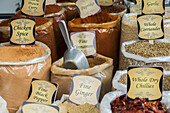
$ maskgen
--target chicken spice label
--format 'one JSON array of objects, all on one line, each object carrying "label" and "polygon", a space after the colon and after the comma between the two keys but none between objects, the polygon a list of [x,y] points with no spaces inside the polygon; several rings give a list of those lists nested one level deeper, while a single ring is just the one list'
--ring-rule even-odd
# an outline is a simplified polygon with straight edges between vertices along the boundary
[{"label": "chicken spice label", "polygon": [[85,31],[81,32],[72,32],[71,35],[71,40],[73,47],[80,50],[87,56],[96,56],[96,42],[95,31]]},{"label": "chicken spice label", "polygon": [[75,3],[76,5],[81,18],[85,18],[92,15],[99,13],[101,10],[101,9],[97,0],[75,0]]},{"label": "chicken spice label", "polygon": [[45,8],[46,0],[22,0],[21,13],[24,15],[33,16],[40,17],[44,16]]},{"label": "chicken spice label", "polygon": [[10,24],[10,42],[11,44],[22,45],[29,45],[33,44],[31,45],[35,44],[35,32],[36,22],[34,18],[12,18]]},{"label": "chicken spice label", "polygon": [[113,0],[98,0],[99,5],[104,6],[112,6],[114,2]]},{"label": "chicken spice label", "polygon": [[151,101],[161,101],[162,97],[162,93],[163,75],[163,68],[161,67],[150,67],[130,66],[129,68],[128,66],[127,83],[127,96],[128,98],[133,100],[137,97],[142,98],[147,98]]},{"label": "chicken spice label", "polygon": [[21,112],[22,113],[59,113],[59,107],[57,106],[49,105],[40,103],[32,102],[25,101],[22,105]]},{"label": "chicken spice label", "polygon": [[163,20],[163,16],[161,15],[138,15],[137,17],[138,31],[138,35],[139,39],[144,40],[150,40],[159,39],[163,39],[164,37],[164,29]]},{"label": "chicken spice label", "polygon": [[55,101],[58,87],[58,85],[54,83],[51,83],[47,81],[35,79],[33,79],[31,84],[30,93],[29,91],[28,101],[34,102],[38,102],[46,104],[51,104]]},{"label": "chicken spice label", "polygon": [[98,77],[89,76],[83,75],[79,75],[75,74],[72,79],[72,83],[70,92],[69,101],[69,102],[80,105],[87,103],[91,104],[95,106],[97,106],[100,92],[101,87],[101,83],[102,79]]},{"label": "chicken spice label", "polygon": [[142,0],[142,13],[145,14],[164,14],[165,12],[165,0]]}]

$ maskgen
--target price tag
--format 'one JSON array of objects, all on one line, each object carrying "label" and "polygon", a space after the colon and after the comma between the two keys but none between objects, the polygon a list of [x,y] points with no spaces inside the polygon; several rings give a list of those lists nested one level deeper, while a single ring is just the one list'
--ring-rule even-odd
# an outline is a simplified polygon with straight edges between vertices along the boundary
[{"label": "price tag", "polygon": [[165,1],[166,0],[142,0],[142,13],[145,14],[165,14],[165,3],[164,5]]},{"label": "price tag", "polygon": [[10,42],[11,44],[22,45],[31,45],[35,44],[35,34],[36,22],[34,18],[12,18],[10,24]]},{"label": "price tag", "polygon": [[45,9],[46,0],[22,0],[21,13],[22,14],[30,16],[42,17],[43,15],[44,17]]},{"label": "price tag", "polygon": [[100,6],[99,5],[97,0],[75,0],[75,3],[76,5],[81,18],[85,18],[92,15],[99,13],[101,10]]},{"label": "price tag", "polygon": [[70,92],[69,101],[70,102],[71,102],[75,104],[81,105],[87,103],[91,104],[95,106],[97,106],[100,92],[101,87],[101,83],[102,79],[98,77],[89,76],[83,75],[77,75],[75,74],[72,79],[72,83]]},{"label": "price tag", "polygon": [[163,68],[161,67],[148,67],[130,66],[132,67],[128,67],[127,82],[127,96],[128,98],[133,100],[137,97],[142,98],[147,98],[151,101],[161,101],[162,97],[162,93],[163,75]]},{"label": "price tag", "polygon": [[48,82],[43,80],[33,79],[31,84],[30,93],[29,91],[28,101],[34,102],[38,102],[46,104],[51,104],[55,101],[58,88],[58,85],[57,84]]},{"label": "price tag", "polygon": [[21,113],[59,113],[59,108],[60,107],[51,105],[47,104],[49,105],[45,104],[32,102],[25,101],[22,106],[21,111]]},{"label": "price tag", "polygon": [[81,32],[72,32],[71,35],[71,40],[74,48],[81,50],[86,56],[96,56],[96,42],[95,31],[85,31]]},{"label": "price tag", "polygon": [[114,2],[114,0],[98,0],[99,5],[102,6],[112,6]]},{"label": "price tag", "polygon": [[139,15],[137,16],[138,30],[138,35],[139,39],[144,40],[150,40],[159,39],[163,39],[164,37],[164,29],[163,20],[163,16],[161,15]]}]

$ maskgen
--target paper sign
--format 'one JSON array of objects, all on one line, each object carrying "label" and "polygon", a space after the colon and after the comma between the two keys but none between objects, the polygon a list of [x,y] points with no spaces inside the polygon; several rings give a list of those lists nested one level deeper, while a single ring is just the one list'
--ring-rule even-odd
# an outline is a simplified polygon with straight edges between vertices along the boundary
[{"label": "paper sign", "polygon": [[162,97],[162,93],[163,75],[163,68],[159,67],[134,67],[132,66],[128,68],[128,73],[127,77],[128,77],[127,81],[128,85],[127,86],[127,96],[128,98],[133,100],[137,97],[142,98],[147,98],[151,101],[161,101]]},{"label": "paper sign", "polygon": [[56,4],[56,0],[46,0],[46,5],[52,4]]},{"label": "paper sign", "polygon": [[57,92],[58,86],[57,84],[48,82],[43,80],[33,79],[31,85],[30,92],[28,97],[28,101],[34,102],[38,102],[46,104],[52,104],[55,100]]},{"label": "paper sign", "polygon": [[81,105],[87,103],[91,104],[95,106],[97,106],[100,92],[101,87],[101,83],[102,79],[98,77],[89,76],[83,75],[77,75],[75,74],[72,79],[72,83],[70,92],[69,101],[70,102],[71,102],[75,104]]},{"label": "paper sign", "polygon": [[99,5],[102,6],[112,6],[114,2],[114,0],[98,0]]},{"label": "paper sign", "polygon": [[59,107],[58,106],[54,106],[40,103],[31,102],[25,101],[22,106],[21,111],[21,113],[59,113]]},{"label": "paper sign", "polygon": [[163,0],[142,0],[142,13],[145,14],[164,14],[165,12],[165,4],[164,6],[165,1]]},{"label": "paper sign", "polygon": [[138,35],[139,39],[144,40],[162,39],[164,38],[164,29],[163,20],[163,16],[159,15],[138,15],[137,19],[138,27]]},{"label": "paper sign", "polygon": [[39,17],[44,16],[45,8],[45,4],[46,0],[22,0],[21,13],[25,15],[31,16],[35,16]]},{"label": "paper sign", "polygon": [[22,45],[35,44],[35,31],[36,23],[35,19],[31,18],[12,18],[10,24],[10,43],[13,44]]},{"label": "paper sign", "polygon": [[99,5],[97,0],[75,0],[75,3],[76,5],[81,18],[85,18],[89,16],[93,15],[100,12],[101,10],[100,6]]},{"label": "paper sign", "polygon": [[71,35],[71,40],[74,48],[81,50],[86,56],[95,56],[96,54],[96,44],[95,31],[84,31],[82,32],[72,32]]}]

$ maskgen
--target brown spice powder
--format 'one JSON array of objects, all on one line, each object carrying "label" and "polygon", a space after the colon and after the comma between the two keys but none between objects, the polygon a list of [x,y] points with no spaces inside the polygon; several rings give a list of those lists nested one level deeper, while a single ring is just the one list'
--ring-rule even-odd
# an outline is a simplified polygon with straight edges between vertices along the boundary
[{"label": "brown spice powder", "polygon": [[56,5],[46,5],[45,15],[52,14],[50,13],[55,13],[59,12],[62,8],[60,6]]},{"label": "brown spice powder", "polygon": [[21,46],[10,46],[0,47],[0,61],[3,62],[21,62],[28,61],[35,58],[42,57],[44,55],[45,51],[44,49],[38,46],[34,45],[26,45],[26,47],[25,48],[21,48]]},{"label": "brown spice powder", "polygon": [[146,58],[153,57],[166,56],[170,56],[170,43],[169,43],[154,41],[154,44],[151,44],[147,41],[140,41],[136,42],[127,46],[125,46],[126,52],[141,56]]},{"label": "brown spice powder", "polygon": [[105,6],[101,6],[102,11],[106,12],[107,13],[119,13],[123,11],[124,10],[126,9],[116,6],[110,7]]}]

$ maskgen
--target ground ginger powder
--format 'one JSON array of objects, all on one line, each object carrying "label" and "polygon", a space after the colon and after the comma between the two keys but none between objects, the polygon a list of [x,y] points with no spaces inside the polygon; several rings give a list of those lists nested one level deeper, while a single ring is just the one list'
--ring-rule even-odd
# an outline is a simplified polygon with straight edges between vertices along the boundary
[{"label": "ground ginger powder", "polygon": [[28,61],[35,58],[42,57],[44,55],[45,51],[44,49],[38,46],[34,45],[26,45],[25,48],[20,47],[22,46],[16,45],[14,46],[8,46],[0,47],[0,62],[21,62]]}]

